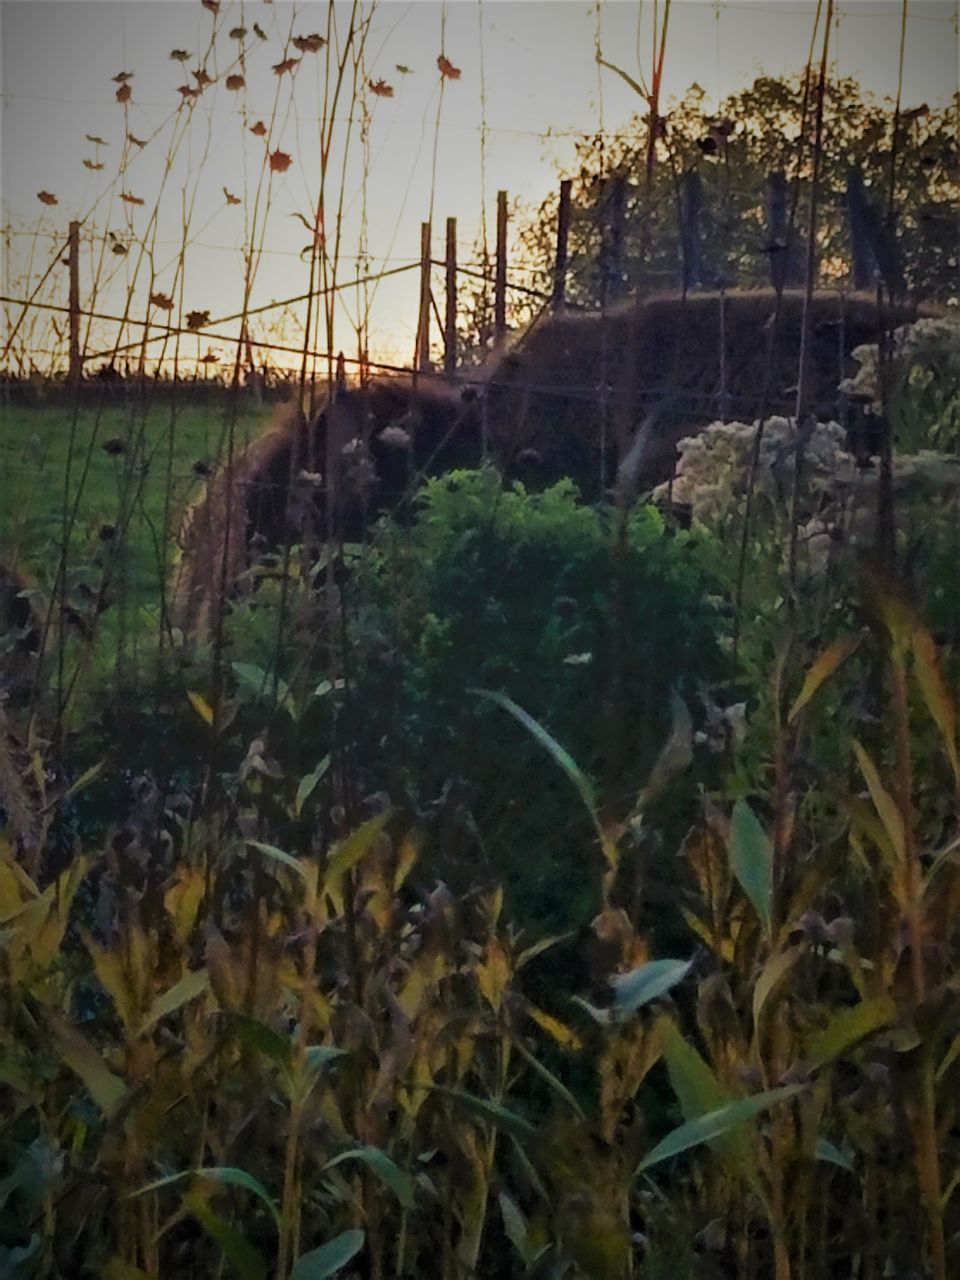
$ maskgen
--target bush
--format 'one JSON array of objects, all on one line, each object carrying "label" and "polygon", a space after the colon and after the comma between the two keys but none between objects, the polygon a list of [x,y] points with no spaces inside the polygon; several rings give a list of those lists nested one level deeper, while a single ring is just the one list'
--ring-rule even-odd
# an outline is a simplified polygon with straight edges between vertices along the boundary
[{"label": "bush", "polygon": [[[411,528],[386,521],[359,576],[350,613],[360,660],[360,724],[368,759],[384,751],[387,773],[421,802],[446,794],[448,815],[465,796],[476,819],[475,850],[486,856],[490,873],[504,878],[526,908],[568,924],[588,907],[584,853],[589,838],[575,794],[544,751],[498,707],[478,696],[477,688],[503,692],[534,716],[624,805],[635,795],[670,729],[670,690],[690,691],[719,672],[720,652],[705,578],[686,535],[670,536],[653,508],[639,509],[629,521],[620,620],[615,628],[611,608],[614,567],[610,513],[583,505],[569,480],[534,495],[486,470],[459,473],[427,483]],[[612,680],[618,640],[623,677],[614,696]],[[616,720],[622,725],[619,751],[610,746]]]}]

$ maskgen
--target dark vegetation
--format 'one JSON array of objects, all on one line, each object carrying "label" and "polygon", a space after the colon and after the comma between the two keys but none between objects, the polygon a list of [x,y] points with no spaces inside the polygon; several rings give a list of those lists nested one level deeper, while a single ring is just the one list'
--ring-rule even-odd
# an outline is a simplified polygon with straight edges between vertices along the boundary
[{"label": "dark vegetation", "polygon": [[[222,418],[128,403],[104,413],[5,407],[5,450],[31,500],[3,509],[0,898],[0,1277],[157,1277],[628,1277],[949,1277],[960,1269],[960,935],[957,496],[937,479],[957,447],[958,356],[946,341],[898,366],[887,340],[908,306],[952,297],[945,257],[920,234],[919,176],[945,185],[957,145],[934,112],[893,177],[902,220],[894,240],[867,236],[879,300],[812,291],[804,331],[802,294],[717,294],[718,278],[735,259],[740,284],[761,284],[768,261],[756,236],[758,176],[790,159],[798,87],[764,80],[730,105],[741,131],[707,124],[695,96],[675,112],[648,181],[629,193],[620,283],[644,287],[681,259],[710,293],[544,321],[476,383],[480,394],[382,381],[334,396],[311,426],[297,413],[265,434],[227,398]],[[721,467],[697,481],[722,518],[675,510],[668,466],[680,426],[698,431],[715,418],[801,410],[782,457]],[[880,344],[878,388],[860,392],[862,476],[875,474],[863,538],[849,519],[818,560],[797,535],[851,500],[852,481],[815,454],[815,418],[843,414],[833,394],[860,342]],[[838,201],[851,153],[879,184],[891,119],[841,83],[821,180]],[[653,216],[692,171],[725,211],[682,248]],[[844,220],[827,200],[820,283],[861,284]],[[577,253],[592,261],[593,170],[584,153]],[[601,271],[577,298],[610,285],[608,241]],[[637,498],[667,478],[658,509]]]}]

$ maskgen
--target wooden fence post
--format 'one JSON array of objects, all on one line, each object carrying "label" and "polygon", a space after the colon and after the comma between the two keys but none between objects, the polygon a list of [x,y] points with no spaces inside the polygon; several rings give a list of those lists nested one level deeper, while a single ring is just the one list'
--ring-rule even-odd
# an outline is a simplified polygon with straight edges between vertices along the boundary
[{"label": "wooden fence post", "polygon": [[68,257],[69,261],[69,379],[71,386],[78,386],[82,376],[82,365],[80,353],[80,301],[79,278],[79,236],[80,222],[71,220],[69,227]]},{"label": "wooden fence post", "polygon": [[768,252],[770,263],[771,282],[776,290],[781,290],[786,284],[790,276],[790,263],[791,251],[788,242],[788,218],[787,214],[788,186],[784,171],[773,171],[768,176]]},{"label": "wooden fence post", "polygon": [[495,271],[494,328],[494,342],[496,347],[502,343],[506,335],[506,295],[507,273],[506,248],[507,218],[507,191],[500,190],[497,196],[496,264]]},{"label": "wooden fence post", "polygon": [[446,221],[446,256],[445,260],[446,276],[444,351],[444,372],[448,377],[453,375],[456,369],[457,351],[456,317],[457,311],[457,251],[456,247],[457,223],[455,218],[449,216]]},{"label": "wooden fence post", "polygon": [[607,219],[609,247],[607,266],[607,290],[611,299],[615,300],[624,294],[624,246],[626,191],[626,175],[618,174],[611,181]]},{"label": "wooden fence post", "polygon": [[699,173],[694,169],[689,169],[682,175],[680,183],[680,200],[683,289],[684,294],[701,283],[702,269],[701,219],[703,200],[703,189]]},{"label": "wooden fence post", "polygon": [[430,306],[431,296],[430,281],[431,259],[431,222],[423,222],[421,226],[421,250],[420,295],[416,348],[415,371],[429,372],[430,368]]},{"label": "wooden fence post", "polygon": [[568,259],[568,247],[570,220],[572,180],[564,179],[561,183],[558,213],[555,270],[551,304],[554,311],[561,310],[565,304],[565,288]]}]

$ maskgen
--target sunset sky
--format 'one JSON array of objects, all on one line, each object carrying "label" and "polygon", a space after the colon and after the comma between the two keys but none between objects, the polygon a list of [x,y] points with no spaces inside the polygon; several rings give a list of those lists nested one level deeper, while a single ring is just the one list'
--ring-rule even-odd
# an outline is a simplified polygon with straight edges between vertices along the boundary
[{"label": "sunset sky", "polygon": [[[15,229],[4,258],[4,292],[18,295],[45,267],[71,216],[85,219],[85,291],[89,291],[107,233],[132,246],[126,256],[105,255],[96,304],[112,314],[132,290],[131,315],[143,316],[148,278],[134,242],[155,236],[155,290],[172,294],[185,210],[189,231],[183,306],[225,316],[240,308],[243,246],[255,218],[264,244],[252,305],[304,293],[308,271],[298,256],[310,237],[296,215],[311,221],[320,179],[317,119],[323,95],[325,55],[306,52],[292,76],[273,73],[291,36],[327,32],[328,5],[224,1],[216,17],[196,0],[2,0],[2,222]],[[365,205],[371,272],[417,259],[420,223],[433,211],[434,256],[442,256],[444,218],[457,216],[461,259],[470,261],[484,203],[492,227],[496,190],[536,203],[556,184],[557,164],[570,160],[576,136],[617,130],[641,104],[625,82],[596,66],[595,49],[633,75],[649,65],[654,0],[481,0],[390,0],[358,7],[370,20],[362,70],[365,84],[382,79],[395,90],[392,98],[365,92],[371,122],[366,156],[358,128],[336,130],[327,205],[335,208],[343,186],[342,274],[352,274]],[[816,6],[808,0],[677,0],[672,7],[664,80],[668,97],[699,81],[712,102],[763,72],[798,71],[807,57]],[[840,8],[831,46],[836,67],[880,96],[896,91],[901,6],[898,0],[845,0]],[[904,105],[947,100],[958,88],[957,0],[914,0],[909,7],[904,69]],[[416,320],[416,271],[381,282],[371,301],[371,351],[381,359],[409,361]],[[243,47],[245,88],[229,93],[220,79],[186,105],[178,91],[198,65],[220,77]],[[289,153],[291,166],[257,194],[267,150]],[[353,350],[348,313],[356,314],[355,291],[344,294],[339,344]],[[130,102],[117,104],[115,74],[132,72]],[[462,74],[441,84],[436,59],[441,50]],[[337,3],[334,16],[341,39],[349,20],[349,5]],[[126,144],[128,168],[117,178],[128,132],[148,145]],[[260,119],[271,127],[265,139],[249,132]],[[168,57],[175,47],[193,55],[183,64]],[[56,195],[56,207],[38,202],[40,190]],[[228,34],[237,25],[249,30],[240,42]],[[144,200],[142,205],[121,201],[122,191]],[[66,272],[57,267],[62,296],[66,298]],[[347,87],[340,115],[345,121],[351,97]],[[228,205],[224,188],[242,202]]]}]

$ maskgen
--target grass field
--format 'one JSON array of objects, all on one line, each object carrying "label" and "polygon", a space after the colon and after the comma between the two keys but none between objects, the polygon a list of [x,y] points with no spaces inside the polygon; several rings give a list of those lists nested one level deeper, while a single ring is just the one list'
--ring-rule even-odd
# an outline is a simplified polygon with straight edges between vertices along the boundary
[{"label": "grass field", "polygon": [[[17,565],[43,580],[48,577],[61,549],[67,514],[70,561],[79,567],[102,550],[104,529],[114,528],[123,559],[124,584],[129,603],[142,604],[157,596],[163,563],[164,529],[169,540],[175,537],[185,504],[200,490],[202,469],[214,466],[223,443],[224,411],[217,407],[167,403],[148,406],[111,406],[100,412],[85,407],[75,414],[69,406],[21,406],[0,408],[0,470],[4,488],[0,505],[0,560]],[[239,448],[259,430],[266,415],[248,408],[237,419],[235,439]]]}]

